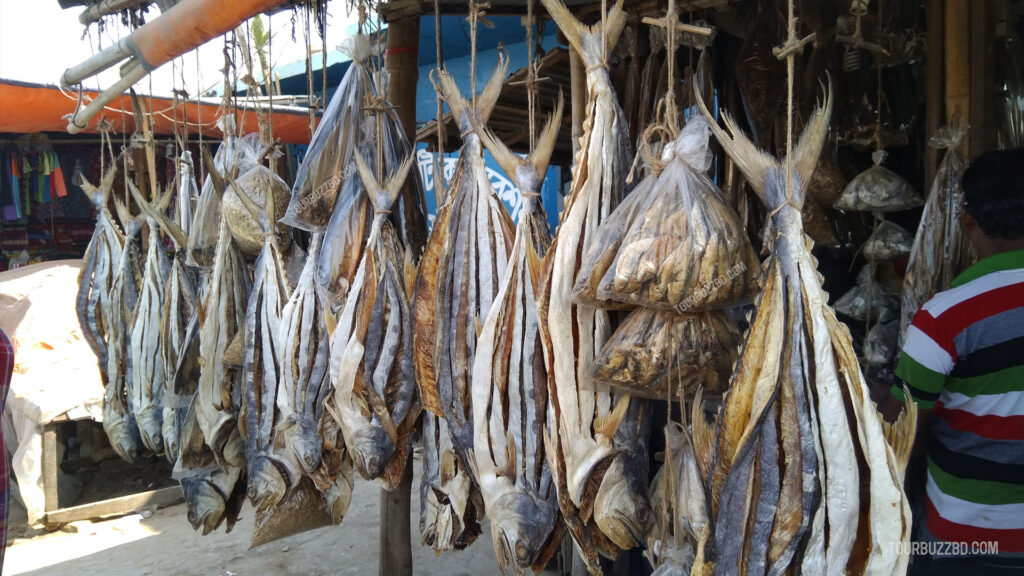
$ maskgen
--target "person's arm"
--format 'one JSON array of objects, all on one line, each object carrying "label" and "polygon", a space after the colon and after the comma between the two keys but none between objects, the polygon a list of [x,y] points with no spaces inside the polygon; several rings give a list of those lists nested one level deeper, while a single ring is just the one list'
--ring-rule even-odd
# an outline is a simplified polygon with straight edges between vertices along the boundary
[{"label": "person's arm", "polygon": [[[915,316],[907,332],[897,368],[896,375],[902,380],[918,408],[915,443],[913,453],[920,453],[926,444],[926,431],[930,412],[945,386],[947,376],[951,373],[955,362],[955,349],[951,337],[946,334],[941,324],[923,307]],[[888,397],[878,407],[887,420],[894,421],[906,399],[903,386],[893,386]]]}]

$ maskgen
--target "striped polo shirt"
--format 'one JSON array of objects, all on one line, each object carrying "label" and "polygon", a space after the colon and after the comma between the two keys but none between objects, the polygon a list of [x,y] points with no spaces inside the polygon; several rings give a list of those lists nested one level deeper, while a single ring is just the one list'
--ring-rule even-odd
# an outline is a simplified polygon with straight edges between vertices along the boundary
[{"label": "striped polo shirt", "polygon": [[[908,329],[897,372],[922,410],[930,410],[927,450],[926,527],[933,536],[951,542],[999,542],[999,552],[1024,552],[1024,250],[1000,253],[981,260],[957,277],[950,290],[939,293],[922,306]],[[902,391],[894,389],[894,394],[903,399]]]}]

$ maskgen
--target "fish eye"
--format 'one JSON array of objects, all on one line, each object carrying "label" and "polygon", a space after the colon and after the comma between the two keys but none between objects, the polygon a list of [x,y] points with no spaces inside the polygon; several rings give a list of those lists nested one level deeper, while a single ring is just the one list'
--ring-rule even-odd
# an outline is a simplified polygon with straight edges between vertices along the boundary
[{"label": "fish eye", "polygon": [[528,559],[529,552],[526,544],[523,540],[519,540],[516,544],[515,551],[517,557],[520,561],[524,561]]}]

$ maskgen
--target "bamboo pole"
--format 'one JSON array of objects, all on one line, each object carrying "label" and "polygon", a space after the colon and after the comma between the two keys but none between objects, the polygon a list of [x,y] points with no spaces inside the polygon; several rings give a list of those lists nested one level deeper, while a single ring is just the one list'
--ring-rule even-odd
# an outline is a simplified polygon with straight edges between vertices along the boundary
[{"label": "bamboo pole", "polygon": [[[945,48],[945,119],[957,114],[965,118],[969,118],[971,108],[970,71],[970,0],[945,0],[945,39],[943,44]],[[970,148],[966,139],[963,144],[965,156],[970,157]]]},{"label": "bamboo pole", "polygon": [[[926,69],[926,109],[925,132],[926,138],[934,134],[943,123],[945,112],[944,81],[944,52],[943,48],[944,30],[944,0],[927,0],[926,10],[927,44]],[[930,146],[925,146],[924,190],[929,187],[934,178],[938,161],[938,151]]]},{"label": "bamboo pole", "polygon": [[968,159],[995,147],[993,118],[994,114],[993,98],[994,78],[995,31],[994,2],[976,2],[971,2],[970,19],[970,54],[969,59],[970,113],[968,123],[971,128],[967,134],[968,146],[971,154]]}]

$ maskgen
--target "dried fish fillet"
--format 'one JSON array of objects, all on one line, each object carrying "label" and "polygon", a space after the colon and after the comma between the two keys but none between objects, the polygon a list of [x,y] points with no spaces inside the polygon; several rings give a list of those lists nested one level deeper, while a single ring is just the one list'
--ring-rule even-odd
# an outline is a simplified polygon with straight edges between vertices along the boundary
[{"label": "dried fish fillet", "polygon": [[712,394],[722,393],[725,389],[742,340],[741,334],[728,311],[716,311],[682,315],[642,307],[630,313],[613,334],[594,361],[591,374],[593,380],[635,396],[659,400],[677,396],[692,397],[699,387]]},{"label": "dried fish fillet", "polygon": [[[783,164],[755,148],[724,112],[722,116],[731,134],[712,124],[720,143],[772,211],[770,245],[765,285],[730,387],[718,417],[712,446],[704,433],[695,453],[712,453],[707,476],[710,528],[702,537],[693,574],[779,574],[793,571],[808,574],[889,574],[905,572],[908,558],[893,543],[909,540],[910,512],[895,459],[854,354],[849,332],[829,307],[798,211],[823,143],[833,100],[827,95],[824,107],[815,111],[790,159]],[[698,95],[698,103],[710,122],[712,118]],[[787,163],[793,167],[791,178],[785,172]]]},{"label": "dried fish fillet", "polygon": [[357,470],[365,479],[377,481],[384,489],[393,490],[399,483],[411,452],[411,437],[420,411],[412,363],[412,321],[406,285],[406,267],[405,250],[387,216],[412,165],[413,155],[407,156],[384,183],[377,181],[360,155],[355,155],[357,167],[374,204],[374,218],[367,246],[343,309],[331,337],[331,380],[334,386],[333,403],[347,445]]}]

